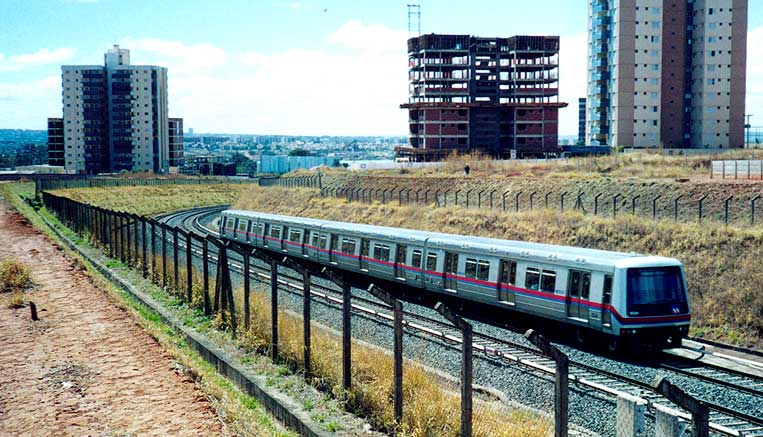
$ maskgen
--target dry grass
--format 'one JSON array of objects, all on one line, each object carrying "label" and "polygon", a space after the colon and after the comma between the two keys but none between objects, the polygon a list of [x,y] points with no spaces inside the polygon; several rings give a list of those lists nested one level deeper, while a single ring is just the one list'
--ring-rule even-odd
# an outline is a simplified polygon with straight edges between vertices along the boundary
[{"label": "dry grass", "polygon": [[75,200],[110,209],[144,215],[151,215],[194,207],[208,206],[233,203],[249,187],[244,184],[211,184],[207,185],[177,185],[100,188],[88,188],[57,190],[54,194],[64,196]]},{"label": "dry grass", "polygon": [[316,190],[253,187],[234,207],[282,214],[452,233],[577,246],[676,257],[685,263],[693,311],[693,333],[739,343],[760,345],[763,332],[763,294],[759,292],[763,279],[763,232],[742,228],[658,222],[624,215],[615,220],[569,212],[563,214],[549,210],[515,214],[505,213],[495,210],[468,210],[461,208],[435,208],[431,206],[399,206],[395,204],[375,204],[348,203],[341,199],[321,197]]},{"label": "dry grass", "polygon": [[[468,163],[470,167],[470,178],[550,178],[571,179],[630,178],[663,179],[705,177],[709,175],[709,168],[711,160],[730,159],[763,159],[763,150],[738,150],[715,154],[677,155],[666,155],[663,151],[655,150],[650,152],[619,153],[606,156],[564,159],[543,161],[527,160],[508,160],[496,161],[489,157],[481,155],[450,155],[441,166],[421,168],[411,168],[388,170],[372,170],[361,172],[353,172],[342,169],[320,170],[325,177],[324,183],[341,180],[351,175],[378,176],[436,177],[462,177],[464,166]],[[293,174],[310,175],[315,172],[301,171]]]},{"label": "dry grass", "polygon": [[0,292],[22,292],[33,285],[30,267],[23,263],[13,259],[8,259],[0,261]]},{"label": "dry grass", "polygon": [[[393,388],[393,359],[389,354],[375,348],[356,342],[352,345],[352,375],[353,387],[349,393],[343,393],[341,388],[342,362],[340,338],[313,325],[311,342],[312,372],[317,386],[330,390],[337,396],[344,399],[349,409],[367,417],[374,427],[390,431],[395,429],[392,410]],[[404,368],[404,417],[400,432],[407,436],[457,436],[460,431],[460,400],[456,387],[449,387],[419,366],[411,362],[406,362]],[[502,411],[480,401],[476,401],[474,416],[474,436],[535,436],[548,434],[552,423],[547,419],[516,410]],[[264,293],[252,293],[251,298],[251,327],[243,336],[243,343],[247,346],[262,352],[270,342],[270,302]],[[298,367],[303,367],[302,319],[282,311],[279,315],[279,352],[282,359]]]}]

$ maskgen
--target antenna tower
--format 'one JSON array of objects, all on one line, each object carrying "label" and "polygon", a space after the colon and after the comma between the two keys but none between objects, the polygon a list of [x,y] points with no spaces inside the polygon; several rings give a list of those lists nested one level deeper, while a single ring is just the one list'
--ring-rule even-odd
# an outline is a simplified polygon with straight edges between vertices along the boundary
[{"label": "antenna tower", "polygon": [[421,7],[419,3],[413,3],[411,4],[407,4],[408,12],[408,31],[409,37],[419,37],[421,33]]}]

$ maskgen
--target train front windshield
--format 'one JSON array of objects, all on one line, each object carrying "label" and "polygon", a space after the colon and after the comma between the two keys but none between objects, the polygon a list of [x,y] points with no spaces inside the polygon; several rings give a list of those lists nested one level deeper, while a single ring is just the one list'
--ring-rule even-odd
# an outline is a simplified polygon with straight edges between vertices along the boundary
[{"label": "train front windshield", "polygon": [[682,271],[678,266],[670,266],[666,267],[630,268],[627,272],[627,312],[629,316],[655,316],[684,314],[688,313],[688,305],[685,292]]}]

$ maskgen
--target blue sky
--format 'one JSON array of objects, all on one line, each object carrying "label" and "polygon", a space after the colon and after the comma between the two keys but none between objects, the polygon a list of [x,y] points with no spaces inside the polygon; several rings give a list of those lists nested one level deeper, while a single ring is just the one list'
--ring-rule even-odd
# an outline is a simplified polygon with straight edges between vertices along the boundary
[{"label": "blue sky", "polygon": [[[116,42],[131,50],[133,64],[153,64],[169,67],[170,116],[185,117],[185,125],[199,132],[261,133],[265,134],[406,135],[406,113],[398,107],[407,99],[406,45],[407,29],[407,2],[393,1],[366,2],[331,0],[315,1],[71,0],[0,0],[0,128],[44,129],[47,116],[61,116],[60,64],[102,64],[104,51]],[[483,0],[478,8],[466,8],[467,1],[422,1],[422,33],[466,33],[482,35],[553,34],[562,36],[561,99],[572,104],[561,113],[560,134],[576,134],[577,124],[576,98],[585,94],[586,1],[582,0]],[[748,113],[759,113],[763,125],[763,72],[763,49],[755,43],[763,38],[763,1],[753,0],[749,2]]]}]

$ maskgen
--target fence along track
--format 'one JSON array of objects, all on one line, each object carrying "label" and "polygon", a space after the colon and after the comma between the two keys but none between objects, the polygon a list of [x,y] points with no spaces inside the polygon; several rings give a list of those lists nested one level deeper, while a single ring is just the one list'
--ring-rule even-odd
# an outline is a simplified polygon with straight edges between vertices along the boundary
[{"label": "fence along track", "polygon": [[[140,260],[138,230],[138,225],[142,223],[144,232],[142,232],[144,276],[146,273],[146,230],[150,230],[152,257],[157,251],[156,238],[158,234],[161,239],[162,284],[167,287],[166,250],[167,236],[176,232],[185,234],[185,231],[159,223],[152,219],[93,207],[62,197],[52,195],[46,192],[42,195],[46,206],[58,215],[62,222],[82,236],[89,232],[93,239],[98,240],[104,236],[108,238],[99,240],[106,245],[110,254],[131,265],[137,265]],[[629,379],[621,375],[608,375],[617,381],[628,382],[642,388],[646,394],[642,397],[636,397],[606,386],[602,382],[590,381],[591,377],[574,374],[571,379],[574,383],[597,390],[601,393],[618,394],[618,403],[621,399],[646,405],[652,412],[661,414],[666,412],[675,418],[689,419],[689,415],[666,405],[660,397],[647,391],[647,384]],[[716,432],[731,436],[756,435],[762,428],[760,419],[719,406],[708,404],[713,412],[711,428]],[[543,358],[523,358],[520,353],[529,352],[528,350],[517,352],[499,349],[503,346],[512,347],[517,346],[498,339],[499,344],[481,343],[488,337],[483,335],[476,345],[478,351],[487,352],[494,356],[511,359],[549,374]],[[213,249],[226,247],[214,237],[201,239],[192,232],[188,236],[192,244],[185,247],[189,256],[186,261],[191,263],[193,256],[193,246],[200,241],[206,242],[201,250],[206,251],[208,241]],[[446,339],[449,343],[458,344],[460,340],[459,336],[444,329],[438,330],[421,325],[420,331]],[[212,260],[205,258],[204,267],[205,285],[203,291],[205,314],[211,315],[210,290],[206,282],[208,265]],[[233,303],[232,291],[229,286],[220,293],[221,301],[215,292],[215,311],[222,310],[224,316],[226,296]],[[345,294],[345,317],[349,319],[350,301]],[[230,315],[233,324],[237,317],[230,302]],[[226,272],[231,263],[225,262],[219,268]],[[285,284],[274,283],[274,291],[281,285],[300,285],[289,282]],[[349,372],[349,354],[346,358],[344,369]],[[180,239],[173,241],[173,249],[179,248]],[[594,373],[600,374],[607,373],[595,368]],[[135,231],[131,240],[130,231],[134,225]],[[175,256],[176,273],[179,264]],[[152,268],[157,269],[155,257]],[[408,325],[411,330],[415,325],[409,322]],[[131,254],[132,246],[136,252]],[[158,226],[161,232],[155,232]],[[261,274],[270,277],[266,272]],[[176,289],[179,282],[175,281]],[[373,313],[381,314],[380,310]]]},{"label": "fence along track", "polygon": [[[591,390],[610,397],[635,397],[637,403],[643,401],[651,411],[658,410],[691,421],[691,415],[680,410],[654,391],[650,384],[630,377],[601,369],[584,363],[571,361],[569,380],[580,389]],[[474,331],[473,349],[486,358],[510,365],[515,365],[548,378],[555,374],[555,362],[545,357],[535,348]],[[763,419],[713,403],[705,401],[711,409],[711,430],[730,436],[763,436]],[[695,366],[693,372],[676,370],[679,373],[728,388],[756,395],[763,395],[757,387],[763,386],[763,379],[750,376],[735,375],[705,366]],[[461,340],[460,331],[444,322],[414,313],[404,312],[404,326],[410,331],[424,337],[439,339],[456,349],[460,349]],[[386,325],[392,322],[391,308],[385,304],[354,295],[353,301],[361,301],[363,305],[353,303],[352,308],[357,314]],[[311,297],[336,308],[341,308],[342,302],[341,293],[321,284],[311,283]],[[201,221],[213,213],[209,211],[189,212],[183,222],[188,229],[199,233],[217,235],[216,231],[205,227]],[[279,271],[279,285],[283,291],[302,296],[302,278]],[[264,282],[270,281],[270,269],[252,265],[250,272]],[[230,256],[232,270],[240,275],[244,274],[242,261]],[[211,260],[217,261],[216,255],[210,254]],[[666,370],[674,370],[670,365],[665,365]],[[193,250],[200,252],[200,247]]]}]

